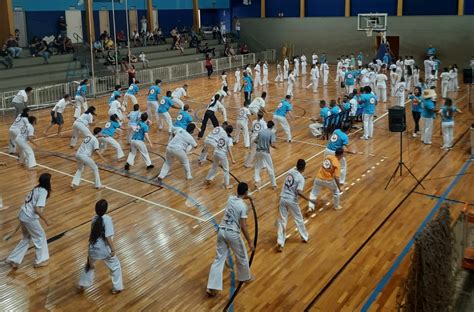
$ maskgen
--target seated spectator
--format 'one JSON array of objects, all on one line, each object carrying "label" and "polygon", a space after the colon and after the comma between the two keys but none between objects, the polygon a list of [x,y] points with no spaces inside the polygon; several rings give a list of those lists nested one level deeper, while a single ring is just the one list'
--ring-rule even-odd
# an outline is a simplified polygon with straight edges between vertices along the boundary
[{"label": "seated spectator", "polygon": [[173,40],[171,47],[171,49],[174,49],[175,45],[176,47],[176,42],[177,42],[179,38],[179,34],[178,29],[179,28],[175,27],[170,31],[170,34]]},{"label": "seated spectator", "polygon": [[240,50],[240,54],[248,54],[249,52],[249,50],[247,44],[242,44]]},{"label": "seated spectator", "polygon": [[[127,46],[127,39],[123,30],[119,32],[118,32],[116,37],[117,45],[118,43],[119,47],[122,47],[122,44],[124,44],[124,46]],[[104,46],[107,50],[107,47],[104,43]]]},{"label": "seated spectator", "polygon": [[156,28],[153,34],[154,38],[154,43],[156,44],[160,44],[160,42],[165,43],[166,43],[166,40],[161,29],[162,28]]},{"label": "seated spectator", "polygon": [[99,58],[99,54],[102,59],[104,56],[103,51],[104,53],[104,48],[101,40],[96,40],[93,44],[93,46],[95,58]]},{"label": "seated spectator", "polygon": [[36,52],[36,55],[42,56],[44,60],[44,64],[49,64],[49,59],[51,54],[45,41],[41,41],[38,46],[38,48]]},{"label": "seated spectator", "polygon": [[226,42],[224,50],[224,54],[228,57],[235,56],[235,52],[231,45],[227,43]]},{"label": "seated spectator", "polygon": [[[107,53],[106,58],[106,62],[103,64],[108,65],[115,65],[117,63],[117,59],[116,56],[115,51],[109,50]],[[118,54],[118,51],[117,52]]]},{"label": "seated spectator", "polygon": [[65,38],[60,35],[58,37],[54,39],[54,40],[49,46],[53,48],[58,52],[56,53],[62,54],[66,53],[65,45]]},{"label": "seated spectator", "polygon": [[13,59],[8,52],[6,44],[4,44],[1,49],[0,52],[0,63],[4,65],[6,69],[11,69],[13,66]]},{"label": "seated spectator", "polygon": [[30,45],[29,43],[28,47],[30,51],[30,53],[34,58],[36,55],[36,53],[37,47],[40,42],[39,38],[36,36],[34,36],[30,42]]},{"label": "seated spectator", "polygon": [[183,27],[180,32],[181,36],[181,39],[182,37],[185,41],[186,43],[188,40],[188,38],[189,32],[186,26],[183,26]]},{"label": "seated spectator", "polygon": [[103,44],[105,41],[109,36],[108,32],[107,32],[105,29],[103,33],[101,33],[100,38],[100,42],[101,40]]},{"label": "seated spectator", "polygon": [[20,58],[21,52],[22,52],[22,48],[20,48],[17,41],[13,35],[11,34],[10,33],[9,37],[5,43],[10,54],[13,58]]},{"label": "seated spectator", "polygon": [[207,41],[204,45],[205,46],[199,46],[198,49],[199,53],[208,54],[208,53],[212,53],[215,58],[215,48],[209,48]]},{"label": "seated spectator", "polygon": [[220,36],[220,30],[218,26],[214,26],[213,25],[212,30],[213,39],[218,39]]},{"label": "seated spectator", "polygon": [[199,38],[198,34],[196,32],[192,31],[191,34],[191,39],[189,47],[192,48],[192,47],[196,47],[196,48],[200,45],[201,41]]},{"label": "seated spectator", "polygon": [[140,37],[140,33],[135,29],[131,35],[131,38],[130,38],[134,43],[134,45],[135,47],[142,46],[141,38]]},{"label": "seated spectator", "polygon": [[104,49],[107,50],[113,50],[114,48],[114,44],[113,40],[109,37],[107,37],[104,44]]},{"label": "seated spectator", "polygon": [[65,40],[64,45],[66,53],[74,53],[75,51],[73,44],[71,39],[67,37],[65,37]]}]

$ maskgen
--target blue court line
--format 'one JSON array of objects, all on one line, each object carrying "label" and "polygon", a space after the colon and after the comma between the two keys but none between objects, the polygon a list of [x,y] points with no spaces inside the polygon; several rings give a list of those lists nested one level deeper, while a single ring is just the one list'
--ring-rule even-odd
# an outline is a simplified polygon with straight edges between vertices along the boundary
[{"label": "blue court line", "polygon": [[367,312],[376,299],[379,294],[384,288],[394,273],[408,253],[412,247],[414,243],[414,239],[420,234],[427,224],[432,218],[439,209],[445,200],[447,196],[457,184],[462,176],[467,170],[474,158],[469,158],[465,163],[449,186],[439,199],[429,214],[424,220],[414,235],[409,241],[400,254],[396,259],[389,270],[376,286],[374,290],[369,297],[364,305],[361,310],[363,312]]},{"label": "blue court line", "polygon": [[[426,196],[427,197],[434,199],[438,199],[442,197],[436,195],[423,193],[421,192],[414,191],[413,193]],[[466,204],[466,202],[454,199],[446,198],[445,197],[445,202],[449,202],[457,204]],[[473,206],[474,204],[472,203],[467,202],[467,205],[469,205]]]}]

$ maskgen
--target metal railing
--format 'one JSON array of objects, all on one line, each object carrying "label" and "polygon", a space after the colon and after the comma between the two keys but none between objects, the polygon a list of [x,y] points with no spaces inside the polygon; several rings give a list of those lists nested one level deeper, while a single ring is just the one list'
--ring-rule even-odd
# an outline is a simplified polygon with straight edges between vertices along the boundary
[{"label": "metal railing", "polygon": [[[137,70],[136,79],[140,82],[140,86],[145,87],[152,84],[156,79],[160,79],[164,82],[168,82],[186,79],[192,77],[203,75],[207,73],[204,60],[190,63],[174,65],[163,67]],[[78,84],[79,83],[75,81],[65,83],[33,88],[33,92],[28,101],[28,107],[31,109],[38,109],[54,105],[59,100],[66,94],[75,95]],[[215,72],[241,67],[247,64],[254,64],[258,59],[273,62],[276,56],[275,50],[267,50],[259,52],[215,59],[213,61]],[[112,92],[117,82],[123,86],[128,86],[128,78],[127,73],[119,73],[116,75],[96,77],[94,82],[90,84],[94,88],[91,88],[88,97],[96,97]],[[13,97],[17,94],[18,90],[8,91],[0,92],[0,110],[4,114],[10,110],[14,109],[11,104]]]}]

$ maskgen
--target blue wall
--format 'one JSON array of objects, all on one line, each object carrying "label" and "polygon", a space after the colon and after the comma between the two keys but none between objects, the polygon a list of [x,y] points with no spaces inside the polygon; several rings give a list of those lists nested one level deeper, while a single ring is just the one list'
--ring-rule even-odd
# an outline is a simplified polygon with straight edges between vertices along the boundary
[{"label": "blue wall", "polygon": [[464,7],[464,14],[469,15],[474,15],[474,0],[465,0]]},{"label": "blue wall", "polygon": [[[360,13],[386,13],[389,15],[396,15],[397,11],[397,0],[351,0],[351,16],[355,16]],[[420,1],[416,0],[414,1]]]},{"label": "blue wall", "polygon": [[300,13],[300,0],[271,0],[266,2],[266,17],[278,17],[278,13],[282,12],[284,15],[284,17],[299,17]]},{"label": "blue wall", "polygon": [[220,25],[221,22],[224,22],[227,30],[230,30],[231,24],[231,13],[230,9],[201,9],[200,11],[201,21],[201,25],[204,26],[209,26]]},{"label": "blue wall", "polygon": [[307,0],[306,3],[305,13],[307,17],[320,16],[345,16],[345,0]]},{"label": "blue wall", "polygon": [[189,29],[191,29],[193,22],[193,9],[189,10],[158,10],[158,18],[159,24],[165,36],[169,36],[169,33],[172,28],[176,26],[181,27],[185,26]]},{"label": "blue wall", "polygon": [[457,15],[458,0],[404,0],[403,11],[403,15]]},{"label": "blue wall", "polygon": [[260,17],[261,15],[261,4],[260,0],[252,0],[251,5],[244,5],[242,0],[231,0],[231,4],[230,2],[232,13],[232,18],[235,17],[241,18],[252,17]]}]

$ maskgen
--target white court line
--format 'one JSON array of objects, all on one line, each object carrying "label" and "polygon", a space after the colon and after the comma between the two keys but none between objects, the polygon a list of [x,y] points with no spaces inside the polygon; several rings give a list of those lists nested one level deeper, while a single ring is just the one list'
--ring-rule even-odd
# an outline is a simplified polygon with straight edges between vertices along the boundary
[{"label": "white court line", "polygon": [[[106,185],[104,189],[107,189],[120,194],[127,196],[146,203],[178,213],[203,222],[207,220],[203,219],[181,211],[175,209],[155,202],[136,196],[132,194],[121,191],[117,189],[112,188]],[[38,163],[37,166],[40,167],[47,169],[52,171],[66,176],[73,177],[73,175],[64,172]],[[18,157],[2,152],[0,152],[0,154],[7,156],[11,158],[18,159]],[[81,178],[81,180],[90,184],[96,184],[92,181]]]},{"label": "white court line", "polygon": [[[307,163],[318,156],[322,154],[326,150],[323,150],[306,159],[306,163]],[[249,192],[249,195],[251,195],[267,186],[272,182],[268,181],[256,190]],[[224,208],[216,213],[205,220],[207,222],[214,218],[225,210]],[[277,180],[286,175],[289,171],[293,169],[295,167],[292,167],[285,172],[277,176],[276,179]],[[388,112],[386,112],[374,120],[374,123],[381,119],[382,118],[388,115]],[[363,130],[362,128],[361,128],[349,134],[349,136],[353,135]],[[350,185],[354,185],[356,183],[354,183]]]}]

